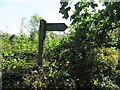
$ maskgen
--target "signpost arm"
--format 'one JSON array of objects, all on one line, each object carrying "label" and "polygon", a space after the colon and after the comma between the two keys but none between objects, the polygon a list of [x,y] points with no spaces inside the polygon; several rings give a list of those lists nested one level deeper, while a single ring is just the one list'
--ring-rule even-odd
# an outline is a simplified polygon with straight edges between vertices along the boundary
[{"label": "signpost arm", "polygon": [[43,46],[43,42],[45,38],[45,29],[46,21],[45,20],[41,20],[40,22],[39,33],[39,40],[38,53],[38,65],[41,66],[42,66],[42,58]]}]

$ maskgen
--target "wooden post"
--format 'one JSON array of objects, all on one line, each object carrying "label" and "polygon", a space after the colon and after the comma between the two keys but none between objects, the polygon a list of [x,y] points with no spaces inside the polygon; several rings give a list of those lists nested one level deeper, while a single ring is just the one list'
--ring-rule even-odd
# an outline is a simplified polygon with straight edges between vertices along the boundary
[{"label": "wooden post", "polygon": [[38,65],[41,66],[42,66],[42,56],[43,48],[43,44],[45,37],[45,29],[46,21],[42,19],[40,22],[39,33],[39,40],[38,53]]},{"label": "wooden post", "polygon": [[67,29],[67,27],[65,23],[46,23],[46,22],[43,18],[40,22],[39,33],[39,40],[38,53],[38,65],[41,66],[42,66],[42,57],[43,47],[43,43],[46,35],[46,31],[65,31],[63,30]]}]

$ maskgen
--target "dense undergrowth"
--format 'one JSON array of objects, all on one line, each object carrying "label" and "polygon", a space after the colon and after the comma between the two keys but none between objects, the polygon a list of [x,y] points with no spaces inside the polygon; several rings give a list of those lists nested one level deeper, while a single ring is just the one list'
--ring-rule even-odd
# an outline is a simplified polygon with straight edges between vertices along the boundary
[{"label": "dense undergrowth", "polygon": [[[106,7],[106,10],[101,10],[97,12],[95,11],[90,13],[87,9],[88,9],[89,5],[94,9],[96,6],[96,4],[88,2],[78,2],[75,6],[75,10],[71,18],[73,22],[69,28],[70,29],[69,34],[60,34],[60,35],[53,33],[47,33],[46,38],[44,43],[43,58],[43,66],[41,67],[37,65],[38,55],[38,37],[37,33],[38,27],[32,27],[38,25],[39,17],[34,15],[31,19],[31,27],[30,37],[21,31],[19,36],[12,36],[6,33],[2,33],[2,84],[3,90],[6,88],[14,88],[40,89],[55,90],[53,89],[64,90],[120,90],[120,74],[119,67],[120,67],[118,55],[119,45],[119,29],[118,27],[120,24],[119,18],[116,17],[119,16],[119,3],[105,3]],[[64,14],[64,18],[68,18],[67,17],[65,12],[69,9],[65,10],[68,3],[61,3],[61,9],[60,13]],[[81,12],[83,9],[84,13]],[[113,15],[113,11],[115,14]]]}]

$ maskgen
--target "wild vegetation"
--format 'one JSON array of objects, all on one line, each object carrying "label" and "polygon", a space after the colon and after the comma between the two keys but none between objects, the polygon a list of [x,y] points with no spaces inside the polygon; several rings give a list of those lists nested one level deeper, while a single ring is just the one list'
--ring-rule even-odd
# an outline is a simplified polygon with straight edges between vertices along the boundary
[{"label": "wild vegetation", "polygon": [[[22,30],[19,35],[20,36],[12,35],[12,36],[6,33],[2,33],[2,84],[3,90],[6,88],[23,88],[34,89],[36,88],[41,90],[43,89],[54,90],[52,89],[59,90],[116,90],[120,90],[120,60],[119,56],[120,42],[120,35],[119,31],[120,27],[120,2],[104,2],[105,9],[98,10],[95,8],[99,5],[95,4],[97,3],[84,1],[85,2],[78,2],[75,4],[75,8],[73,13],[70,17],[68,12],[71,8],[69,2],[61,2],[61,7],[59,12],[63,14],[63,18],[67,19],[70,18],[72,22],[69,28],[69,34],[61,34],[59,35],[55,33],[51,32],[47,32],[46,38],[44,43],[43,56],[43,66],[41,67],[37,66],[38,52],[38,28],[41,17],[34,15],[31,18],[29,29],[30,36],[26,35]],[[91,8],[92,11],[88,10]]]}]

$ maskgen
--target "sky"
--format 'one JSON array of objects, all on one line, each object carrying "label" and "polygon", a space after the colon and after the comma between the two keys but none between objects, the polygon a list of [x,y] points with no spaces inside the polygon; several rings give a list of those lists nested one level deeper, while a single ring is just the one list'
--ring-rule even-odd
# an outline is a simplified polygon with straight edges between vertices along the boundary
[{"label": "sky", "polygon": [[47,22],[52,23],[66,23],[68,26],[70,23],[70,21],[68,20],[66,20],[62,18],[62,14],[59,13],[59,8],[61,7],[60,2],[60,0],[0,0],[0,31],[9,33],[10,34],[18,34],[20,31],[21,27],[22,19],[25,18],[24,21],[25,23],[29,23],[30,17],[35,14],[37,14],[47,21]]},{"label": "sky", "polygon": [[[24,19],[24,24],[28,24],[30,20],[30,17],[34,15],[35,14],[37,14],[47,21],[49,23],[64,23],[69,26],[71,22],[70,23],[69,19],[67,20],[62,18],[62,14],[60,13],[59,12],[60,6],[61,8],[60,1],[61,0],[0,0],[0,31],[9,33],[10,34],[19,34],[19,33],[21,29],[22,19]],[[72,2],[70,6],[71,6],[73,10],[74,8],[74,4],[80,0],[71,0]],[[72,12],[70,12],[68,13],[72,14]]]}]

